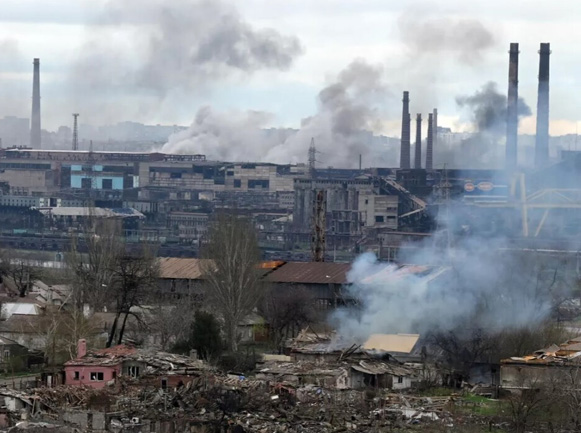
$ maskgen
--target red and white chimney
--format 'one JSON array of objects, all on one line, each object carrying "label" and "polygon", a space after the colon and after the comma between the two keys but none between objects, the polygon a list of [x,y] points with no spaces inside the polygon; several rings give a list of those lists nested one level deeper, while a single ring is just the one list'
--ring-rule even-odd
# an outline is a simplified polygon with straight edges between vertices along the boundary
[{"label": "red and white chimney", "polygon": [[79,339],[78,341],[77,354],[77,358],[82,358],[86,356],[87,352],[87,344],[85,339]]}]

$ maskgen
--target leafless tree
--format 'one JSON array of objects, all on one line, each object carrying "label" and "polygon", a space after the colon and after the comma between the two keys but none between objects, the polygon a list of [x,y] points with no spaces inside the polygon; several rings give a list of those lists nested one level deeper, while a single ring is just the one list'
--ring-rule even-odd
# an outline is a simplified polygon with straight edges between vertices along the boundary
[{"label": "leafless tree", "polygon": [[550,394],[547,390],[547,383],[542,379],[540,375],[522,372],[521,371],[515,381],[516,389],[512,390],[508,399],[508,403],[515,431],[518,433],[523,433],[529,429],[534,422],[534,416],[546,407],[550,401]]},{"label": "leafless tree", "polygon": [[149,310],[149,316],[146,320],[146,325],[149,332],[154,338],[162,350],[167,350],[176,342],[186,340],[189,335],[194,316],[195,307],[195,303],[186,298],[181,300],[178,305],[156,305]]},{"label": "leafless tree", "polygon": [[268,325],[270,339],[274,347],[282,354],[284,347],[284,342],[286,338],[292,338],[305,326],[312,323],[315,319],[315,298],[307,289],[301,286],[288,286],[284,287],[270,287],[266,293],[260,306],[259,311],[266,321]]},{"label": "leafless tree", "polygon": [[258,267],[260,257],[255,229],[248,220],[241,218],[234,214],[221,214],[211,225],[209,231],[209,240],[202,250],[202,256],[205,260],[202,265],[208,301],[223,320],[227,347],[233,352],[237,351],[237,326],[241,320],[252,312],[261,300],[264,290],[264,286],[260,278],[262,273]]},{"label": "leafless tree", "polygon": [[134,315],[137,319],[141,318],[131,309],[141,306],[150,295],[151,291],[156,287],[159,274],[159,266],[156,257],[150,250],[145,248],[138,254],[126,254],[119,258],[109,271],[112,277],[107,292],[115,315],[107,344],[109,348],[117,338],[117,344],[121,344],[129,315]]},{"label": "leafless tree", "polygon": [[12,280],[17,290],[20,297],[25,297],[27,293],[30,289],[34,281],[41,279],[43,274],[42,269],[36,266],[29,259],[23,258],[15,258],[8,250],[0,251],[0,275],[3,279],[7,277]]},{"label": "leafless tree", "polygon": [[[81,237],[73,237],[71,250],[65,257],[71,276],[70,280],[73,288],[73,304],[78,309],[82,309],[86,303],[96,309],[101,309],[108,300],[110,287],[113,276],[112,270],[125,252],[125,246],[121,238],[120,222],[114,219],[108,220],[100,220],[89,219],[84,225],[84,232]],[[86,252],[79,251],[82,243],[86,248]]]}]

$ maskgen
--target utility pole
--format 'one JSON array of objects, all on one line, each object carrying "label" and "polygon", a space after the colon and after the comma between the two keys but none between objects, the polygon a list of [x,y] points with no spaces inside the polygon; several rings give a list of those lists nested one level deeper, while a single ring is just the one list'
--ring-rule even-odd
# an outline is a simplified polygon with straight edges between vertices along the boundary
[{"label": "utility pole", "polygon": [[326,194],[324,189],[314,189],[313,212],[312,235],[311,249],[312,253],[312,261],[317,262],[324,262],[325,260],[326,239],[325,235],[326,229]]},{"label": "utility pole", "polygon": [[73,131],[72,150],[75,151],[79,150],[78,149],[78,118],[79,114],[74,112],[73,116],[74,120]]},{"label": "utility pole", "polygon": [[316,158],[316,150],[314,138],[312,138],[308,152],[308,162],[309,178],[313,180],[316,176],[315,168]]}]

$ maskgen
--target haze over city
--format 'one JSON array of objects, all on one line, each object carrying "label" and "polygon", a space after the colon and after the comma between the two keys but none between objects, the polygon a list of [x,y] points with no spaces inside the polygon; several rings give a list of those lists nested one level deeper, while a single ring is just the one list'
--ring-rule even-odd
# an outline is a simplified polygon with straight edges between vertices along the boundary
[{"label": "haze over city", "polygon": [[581,154],[578,131],[581,8],[574,2],[507,1],[251,0],[2,0],[0,12],[0,432],[51,433],[219,432],[224,433],[531,432],[566,433],[581,430]]}]

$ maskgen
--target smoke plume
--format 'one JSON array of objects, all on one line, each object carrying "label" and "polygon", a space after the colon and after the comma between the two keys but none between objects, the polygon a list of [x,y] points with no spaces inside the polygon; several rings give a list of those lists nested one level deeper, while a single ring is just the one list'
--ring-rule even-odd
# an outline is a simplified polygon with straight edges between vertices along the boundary
[{"label": "smoke plume", "polygon": [[283,35],[273,29],[256,29],[243,19],[234,7],[221,0],[178,0],[169,2],[162,0],[116,0],[107,2],[97,22],[88,27],[86,40],[73,68],[72,82],[75,86],[75,93],[82,89],[84,99],[88,89],[92,90],[90,97],[96,105],[104,104],[121,90],[126,94],[151,97],[153,109],[165,98],[186,93],[193,96],[207,91],[220,81],[232,78],[242,78],[262,69],[287,70],[302,51],[298,38]]},{"label": "smoke plume", "polygon": [[[3,54],[0,57],[0,86],[2,89],[2,95],[0,98],[0,113],[4,113],[19,116],[26,117],[30,117],[30,99],[23,97],[23,94],[31,95],[32,87],[31,81],[24,81],[19,78],[18,74],[32,71],[32,61],[26,61],[20,49],[18,42],[13,39],[0,40],[0,52]],[[26,67],[29,69],[22,70]]]},{"label": "smoke plume", "polygon": [[504,239],[467,236],[455,244],[449,253],[434,247],[432,243],[424,245],[406,258],[405,262],[422,264],[409,269],[401,268],[397,265],[378,262],[372,253],[363,254],[354,263],[347,277],[352,284],[348,290],[351,295],[359,301],[359,308],[341,310],[334,315],[333,320],[338,327],[338,335],[363,342],[373,333],[417,333],[424,334],[434,331],[446,331],[461,332],[466,329],[482,329],[492,333],[505,329],[514,329],[537,323],[549,317],[556,301],[564,299],[575,277],[564,273],[557,267],[553,268],[544,260],[502,251],[509,245]]},{"label": "smoke plume", "polygon": [[[455,101],[460,108],[467,108],[471,110],[472,114],[472,119],[478,131],[482,133],[488,133],[497,136],[503,136],[506,132],[507,110],[507,99],[506,95],[499,93],[497,89],[497,84],[493,82],[488,82],[478,91],[472,95],[464,96],[458,96]],[[523,98],[519,98],[518,103],[518,118],[532,115],[530,108],[526,103]]]},{"label": "smoke plume", "polygon": [[315,138],[319,161],[326,165],[355,167],[360,153],[377,164],[394,164],[396,155],[387,156],[387,148],[374,142],[372,132],[381,127],[381,105],[389,95],[381,67],[368,64],[361,60],[356,60],[338,74],[337,79],[321,90],[318,95],[318,111],[313,116],[303,119],[300,130],[290,133],[284,129],[282,134],[268,134],[260,129],[265,127],[269,117],[266,113],[217,113],[209,108],[204,108],[198,112],[194,121],[188,130],[172,136],[161,151],[171,153],[204,153],[208,158],[232,161],[248,160],[281,163],[296,163],[305,161],[311,138]]},{"label": "smoke plume", "polygon": [[421,11],[410,9],[399,18],[399,29],[402,41],[416,58],[429,53],[451,53],[464,63],[472,64],[482,59],[484,52],[495,44],[494,35],[481,22],[471,19],[455,19],[444,16],[430,16]]},{"label": "smoke plume", "polygon": [[[460,144],[446,148],[443,143],[438,150],[437,158],[441,161],[446,162],[449,167],[476,168],[500,168],[504,166],[505,158],[504,140],[506,135],[507,109],[507,96],[498,92],[497,84],[493,82],[488,82],[472,95],[461,95],[456,97],[456,102],[459,108],[467,111],[475,133]],[[517,107],[519,120],[523,117],[530,116],[531,112],[530,108],[523,98],[519,98]]]}]

